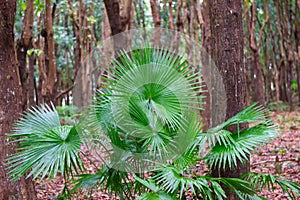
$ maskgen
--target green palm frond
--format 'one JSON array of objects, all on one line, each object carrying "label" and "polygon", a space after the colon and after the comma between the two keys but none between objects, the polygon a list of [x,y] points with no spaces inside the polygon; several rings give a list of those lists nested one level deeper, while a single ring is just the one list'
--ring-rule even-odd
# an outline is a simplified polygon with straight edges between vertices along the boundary
[{"label": "green palm frond", "polygon": [[238,193],[238,195],[241,199],[250,200],[267,200],[265,197],[257,195],[253,195],[249,194]]},{"label": "green palm frond", "polygon": [[25,136],[32,133],[33,132],[37,132],[41,134],[45,133],[49,131],[53,128],[59,126],[60,126],[60,122],[58,114],[56,110],[55,109],[53,104],[51,104],[51,107],[46,104],[42,105],[40,106],[42,107],[36,108],[32,107],[29,111],[24,113],[22,117],[15,123],[13,133],[8,137],[18,137]]},{"label": "green palm frond", "polygon": [[240,196],[241,199],[248,199],[244,196],[253,197],[257,194],[253,188],[254,184],[242,179],[234,178],[216,178],[208,176],[197,176],[190,174],[187,168],[186,169],[175,165],[163,165],[153,170],[156,174],[155,176],[149,179],[145,180],[135,176],[134,178],[141,183],[147,188],[151,190],[156,195],[159,191],[163,191],[167,193],[172,196],[177,196],[181,199],[190,191],[194,197],[198,197],[202,199],[207,199],[211,200],[216,197],[221,200],[227,198],[223,187],[226,186]]},{"label": "green palm frond", "polygon": [[266,111],[264,107],[256,103],[252,103],[252,104],[248,106],[234,116],[229,119],[228,121],[228,125],[231,125],[239,123],[251,123],[264,121],[266,120],[265,113]]},{"label": "green palm frond", "polygon": [[257,105],[257,103],[252,103],[252,104],[248,106],[238,113],[224,122],[209,130],[207,131],[210,133],[214,133],[227,128],[228,127],[234,125],[238,125],[244,123],[260,123],[266,121],[268,121],[268,119],[265,115],[266,111],[263,106]]},{"label": "green palm frond", "polygon": [[269,191],[274,191],[274,185],[276,184],[280,186],[283,192],[284,193],[288,194],[290,198],[295,200],[298,199],[296,196],[300,197],[300,184],[298,183],[287,180],[279,176],[274,176],[270,174],[261,174],[254,172],[250,172],[245,174],[241,177],[256,184],[261,188],[259,189],[268,188]]},{"label": "green palm frond", "polygon": [[137,181],[139,182],[147,188],[156,193],[162,189],[156,185],[152,179],[145,180],[135,175],[133,175],[133,178]]},{"label": "green palm frond", "polygon": [[118,195],[119,196],[123,199],[133,199],[132,192],[132,182],[129,180],[127,172],[120,171],[105,165],[103,165],[101,169],[95,174],[82,174],[77,176],[76,175],[77,179],[75,179],[73,183],[75,184],[73,188],[72,187],[72,191],[74,191],[79,188],[85,188],[90,189],[96,186],[99,186],[105,190],[106,190],[112,194]]},{"label": "green palm frond", "polygon": [[[221,148],[224,153],[223,157],[219,159],[228,159],[235,162],[234,154],[237,153],[236,157],[243,161],[243,157],[247,157],[244,152],[243,154],[240,148],[246,147],[250,147],[245,149],[247,156],[249,152],[257,147],[257,141],[262,142],[266,142],[269,140],[274,138],[277,131],[276,127],[274,126],[272,122],[269,118],[265,116],[266,110],[254,103],[244,109],[231,118],[224,122],[198,135],[196,140],[193,141],[193,147],[198,149],[200,156],[203,149],[206,153],[208,151],[203,148],[207,142],[210,148],[219,149]],[[242,123],[251,123],[261,123],[255,128],[251,129],[248,131],[243,131],[243,138],[239,138],[239,142],[245,146],[236,145],[236,141],[240,136],[241,131],[238,126]],[[249,137],[253,137],[254,143],[250,143],[249,145],[245,145],[245,142],[241,141],[245,139],[245,135],[249,135]],[[232,133],[225,129],[228,127],[236,124],[238,129],[236,133]],[[225,151],[232,152],[233,157],[229,156]],[[217,161],[220,165],[218,166],[221,167],[225,162],[220,163]],[[262,135],[262,131],[266,136]],[[209,156],[210,158],[213,156]]]},{"label": "green palm frond", "polygon": [[253,186],[254,184],[245,180],[244,180],[237,178],[211,178],[211,181],[218,181],[225,185],[226,186],[231,190],[235,192],[241,199],[244,199],[243,195],[254,196],[256,195],[255,189],[254,191]]},{"label": "green palm frond", "polygon": [[200,88],[195,83],[194,78],[200,74],[189,75],[189,66],[183,58],[171,52],[152,48],[145,48],[145,49],[133,51],[129,53],[123,52],[119,59],[114,61],[111,68],[114,73],[109,74],[108,83],[108,87],[111,91],[111,105],[114,117],[125,129],[132,128],[129,130],[141,130],[134,133],[144,134],[146,130],[156,130],[161,128],[161,125],[168,124],[171,128],[175,129],[180,126],[182,116],[182,112],[188,109],[193,105],[203,103],[199,99],[198,93]]},{"label": "green palm frond", "polygon": [[278,131],[276,126],[267,123],[263,123],[247,129],[240,132],[240,134],[236,134],[232,135],[232,141],[233,141],[230,145],[220,144],[216,144],[208,154],[205,158],[209,167],[214,168],[221,168],[225,169],[228,164],[230,168],[236,167],[238,162],[239,161],[243,163],[248,160],[248,156],[250,156],[252,151],[253,151],[258,147],[274,138]]},{"label": "green palm frond", "polygon": [[162,188],[168,193],[173,194],[177,194],[178,191],[179,193],[180,200],[186,191],[191,190],[193,194],[193,195],[197,195],[198,190],[199,191],[204,199],[212,199],[212,191],[209,186],[207,179],[204,177],[197,177],[197,178],[185,176],[184,175],[185,170],[182,168],[177,166],[171,165],[163,165],[162,167],[155,169],[156,174],[153,178],[161,187]]},{"label": "green palm frond", "polygon": [[174,164],[180,166],[184,167],[191,166],[195,165],[195,162],[199,159],[197,156],[197,149],[201,147],[201,143],[199,146],[199,143],[195,142],[197,139],[197,137],[201,131],[202,127],[201,120],[199,120],[197,116],[192,113],[190,114],[186,114],[186,120],[185,118],[186,123],[183,123],[181,127],[179,129],[176,136],[174,138],[171,142],[170,148],[171,148],[174,155],[177,155],[172,160]]},{"label": "green palm frond", "polygon": [[75,176],[78,178],[73,181],[73,182],[75,185],[72,189],[72,191],[74,191],[79,188],[87,188],[89,189],[99,184],[103,183],[104,179],[104,175],[100,171],[95,174],[82,174]]},{"label": "green palm frond", "polygon": [[[210,168],[221,168],[225,169],[228,165],[230,169],[231,169],[237,166],[238,161],[239,162],[243,163],[248,160],[249,156],[251,155],[251,151],[253,151],[258,147],[276,137],[278,131],[277,127],[273,124],[269,118],[265,116],[266,111],[260,106],[256,106],[256,104],[252,104],[241,111],[234,116],[223,123],[209,130],[201,135],[205,140],[209,142],[211,149],[204,158],[207,162]],[[254,126],[244,130],[239,130],[239,124],[242,123],[251,123],[249,122],[256,123]],[[238,129],[236,133],[232,133],[224,129],[232,125],[238,125]]]},{"label": "green palm frond", "polygon": [[27,177],[33,175],[34,180],[40,175],[42,180],[45,176],[55,177],[59,171],[64,175],[69,175],[77,171],[77,169],[82,169],[82,162],[79,155],[80,151],[81,141],[79,135],[75,126],[60,126],[58,115],[54,107],[50,108],[47,104],[40,107],[32,109],[23,116],[16,124],[14,129],[14,133],[8,136],[10,138],[17,138],[12,142],[19,142],[18,152],[7,159],[7,164],[10,171],[10,177],[14,182],[27,172],[31,170]]},{"label": "green palm frond", "polygon": [[159,132],[157,133],[147,134],[143,140],[143,148],[147,149],[148,146],[149,148],[149,152],[150,156],[152,156],[156,157],[161,160],[163,159],[164,155],[167,155],[168,153],[167,145],[172,139],[172,138],[163,133]]},{"label": "green palm frond", "polygon": [[179,200],[175,196],[168,193],[162,190],[162,188],[161,188],[154,183],[154,180],[150,179],[145,180],[135,175],[133,175],[133,178],[140,183],[147,189],[151,191],[152,192],[146,192],[140,195],[137,199],[140,200],[162,200],[160,199],[169,200]]},{"label": "green palm frond", "polygon": [[132,199],[132,182],[129,180],[128,175],[130,175],[126,172],[117,170],[113,168],[108,167],[104,167],[103,172],[104,176],[105,174],[105,179],[103,182],[104,186],[105,184],[105,190],[106,188],[109,192],[114,193],[122,197],[126,197],[128,199]]},{"label": "green palm frond", "polygon": [[[200,79],[199,73],[194,73],[191,67],[184,58],[170,51],[148,47],[144,49],[139,49],[128,52],[121,52],[118,58],[112,62],[110,69],[105,76],[105,88],[98,91],[95,100],[95,104],[91,107],[87,118],[83,120],[83,126],[89,129],[86,131],[89,144],[96,143],[100,146],[110,147],[109,152],[112,163],[107,165],[112,166],[122,165],[123,162],[140,163],[145,165],[147,159],[159,161],[169,159],[170,155],[180,155],[181,160],[187,163],[191,160],[192,151],[186,154],[185,149],[193,140],[200,131],[200,126],[196,118],[190,118],[199,111],[202,100],[199,94],[201,88],[199,83]],[[120,162],[115,161],[121,158]]]},{"label": "green palm frond", "polygon": [[232,137],[232,133],[226,130],[222,129],[215,132],[211,132],[210,130],[202,134],[200,137],[205,137],[207,141],[210,146],[215,146],[216,144],[223,145],[226,147],[231,145],[234,141]]},{"label": "green palm frond", "polygon": [[163,191],[160,191],[156,193],[152,192],[148,193],[144,193],[136,199],[139,200],[179,200],[179,199]]}]

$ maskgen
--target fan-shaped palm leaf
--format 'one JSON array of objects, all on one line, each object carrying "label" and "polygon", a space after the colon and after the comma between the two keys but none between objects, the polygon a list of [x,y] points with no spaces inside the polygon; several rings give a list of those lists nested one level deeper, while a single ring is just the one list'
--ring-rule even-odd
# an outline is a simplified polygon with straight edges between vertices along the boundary
[{"label": "fan-shaped palm leaf", "polygon": [[[241,161],[243,157],[247,157],[245,153],[241,153],[242,146],[238,145],[240,148],[235,147],[236,140],[240,137],[241,130],[239,130],[239,124],[252,122],[255,123],[264,123],[260,125],[247,131],[243,131],[243,140],[245,139],[245,135],[247,135],[251,138],[257,142],[258,138],[260,139],[259,142],[265,142],[273,138],[276,134],[277,130],[269,118],[265,116],[266,111],[260,106],[258,106],[254,103],[244,109],[231,118],[224,122],[204,132],[197,136],[196,140],[194,140],[190,147],[192,149],[198,149],[200,157],[203,150],[208,154],[207,148],[204,149],[205,145],[203,144],[208,143],[209,148],[215,147],[215,151],[217,149],[223,148],[228,150],[228,152],[232,152],[232,158],[225,153],[222,158],[221,158],[216,155],[216,159],[227,159],[227,158],[231,161],[236,162],[235,155],[237,153],[236,157],[240,158]],[[232,133],[225,128],[233,125],[237,125],[238,129],[236,133]],[[249,150],[253,150],[257,146],[252,143],[249,143],[248,147],[253,146],[249,149],[244,150],[249,153]],[[245,148],[247,147],[246,142],[243,142]],[[212,158],[212,156],[206,156],[206,158]],[[265,135],[261,135],[263,131]],[[242,142],[242,138],[240,138],[240,142]],[[227,161],[221,163],[225,164]],[[252,136],[248,135],[251,134]],[[234,152],[231,151],[234,150]]]},{"label": "fan-shaped palm leaf", "polygon": [[[226,198],[225,192],[222,187],[221,183],[240,195],[241,199],[246,199],[242,195],[254,196],[255,192],[252,186],[253,184],[247,181],[235,178],[216,178],[208,176],[196,176],[189,173],[187,169],[180,167],[176,165],[163,165],[155,169],[156,174],[153,178],[145,180],[138,177],[134,176],[134,178],[156,194],[160,191],[164,191],[170,195],[174,196],[178,195],[180,199],[190,191],[191,191],[193,196],[197,196],[203,199],[213,200],[215,195],[218,199],[222,199]],[[142,196],[146,198],[147,194]]]},{"label": "fan-shaped palm leaf", "polygon": [[299,198],[300,196],[300,184],[287,180],[286,180],[279,176],[275,176],[268,174],[261,174],[253,172],[250,172],[245,174],[241,177],[256,184],[261,188],[259,189],[268,188],[269,191],[274,191],[275,187],[273,186],[276,184],[280,186],[283,192],[288,194],[291,199],[297,199],[296,194]]},{"label": "fan-shaped palm leaf", "polygon": [[[138,50],[128,53],[124,52],[119,58],[120,61],[114,61],[112,69],[114,73],[111,74],[108,82],[108,87],[111,91],[112,95],[109,97],[111,101],[111,106],[114,118],[122,128],[127,131],[139,129],[142,135],[147,128],[153,130],[161,128],[159,124],[163,125],[167,123],[173,128],[180,126],[182,115],[182,111],[189,109],[196,103],[202,102],[193,100],[199,98],[198,93],[199,89],[196,85],[194,79],[199,74],[189,75],[188,65],[182,57],[177,56],[169,51],[165,51],[151,48],[146,48],[142,50]],[[151,122],[153,115],[156,120]]]},{"label": "fan-shaped palm leaf", "polygon": [[25,136],[32,133],[33,132],[37,132],[41,134],[45,133],[49,131],[53,128],[59,126],[60,126],[60,122],[58,114],[55,109],[53,104],[51,104],[51,107],[46,104],[39,107],[41,108],[36,108],[32,107],[29,111],[24,113],[22,117],[15,123],[14,128],[14,133],[10,136],[13,137],[18,137]]},{"label": "fan-shaped palm leaf", "polygon": [[212,168],[221,168],[225,169],[228,164],[230,168],[236,167],[238,160],[243,163],[247,160],[253,150],[254,150],[258,147],[264,143],[268,142],[276,136],[277,132],[277,128],[273,125],[267,123],[263,123],[247,129],[240,132],[240,134],[235,134],[229,137],[233,137],[231,138],[232,143],[230,145],[220,144],[216,144],[208,154],[205,159],[206,159],[208,165]]},{"label": "fan-shaped palm leaf", "polygon": [[[224,122],[214,127],[207,131],[207,132],[212,134],[225,129],[230,126],[234,125],[238,125],[244,123],[260,123],[268,120],[269,119],[265,116],[266,110],[261,106],[256,103],[252,103],[252,104],[248,106],[238,113]],[[238,128],[239,130],[239,125]]]},{"label": "fan-shaped palm leaf", "polygon": [[195,194],[196,196],[197,189],[201,194],[204,199],[208,198],[212,200],[212,191],[209,186],[208,183],[207,179],[200,177],[195,178],[191,177],[184,176],[185,169],[176,166],[170,165],[163,165],[162,167],[155,170],[157,173],[153,178],[165,191],[171,194],[176,194],[178,191],[179,193],[180,200],[182,198],[183,194],[189,190],[191,190],[194,196]]},{"label": "fan-shaped palm leaf", "polygon": [[9,135],[9,138],[17,138],[12,142],[19,142],[20,147],[18,148],[18,152],[7,159],[7,164],[10,171],[10,176],[14,181],[18,179],[27,172],[31,170],[27,177],[33,175],[33,178],[37,178],[40,174],[42,178],[46,176],[55,177],[58,172],[68,176],[73,170],[82,169],[82,163],[79,155],[81,142],[78,132],[74,126],[60,126],[59,117],[54,107],[50,108],[48,105],[44,105],[39,108],[33,108],[28,112],[16,123],[13,134]]},{"label": "fan-shaped palm leaf", "polygon": [[99,91],[95,100],[95,104],[90,115],[89,120],[84,120],[84,125],[95,127],[100,125],[102,129],[97,131],[107,133],[107,137],[111,143],[109,153],[118,152],[120,149],[132,152],[131,156],[127,157],[128,160],[132,159],[138,154],[145,154],[145,159],[164,159],[169,155],[179,152],[178,146],[181,154],[189,144],[196,136],[200,129],[199,123],[194,123],[198,118],[191,119],[199,109],[202,102],[199,96],[200,87],[198,85],[199,73],[194,73],[184,58],[172,52],[149,47],[149,48],[135,50],[128,53],[123,51],[117,60],[113,61],[106,79],[106,89]]}]

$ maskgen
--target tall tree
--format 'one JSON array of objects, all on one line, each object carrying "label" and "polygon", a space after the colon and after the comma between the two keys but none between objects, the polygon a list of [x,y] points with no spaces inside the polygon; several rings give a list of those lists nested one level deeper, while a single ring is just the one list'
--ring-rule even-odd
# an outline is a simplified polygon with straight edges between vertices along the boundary
[{"label": "tall tree", "polygon": [[[227,101],[226,118],[227,119],[233,116],[247,105],[247,93],[246,86],[245,67],[243,61],[243,53],[244,49],[243,34],[242,15],[241,0],[233,0],[229,1],[225,0],[211,0],[209,3],[209,14],[211,21],[211,53],[216,65],[222,76],[225,87]],[[234,169],[230,169],[227,165],[226,170],[218,169],[213,171],[212,175],[216,177],[238,177],[249,170],[249,163],[243,164],[238,162],[238,167]],[[228,199],[239,199],[233,193],[226,189],[226,194]],[[237,131],[237,127],[228,127],[232,133]],[[240,125],[241,130],[246,127],[246,125]]]},{"label": "tall tree", "polygon": [[19,114],[22,110],[22,105],[21,94],[22,96],[21,80],[16,58],[16,54],[14,46],[14,18],[16,10],[16,1],[10,0],[11,1],[0,0],[0,76],[0,94],[3,96],[0,100],[0,168],[0,199],[11,200],[36,199],[34,187],[30,179],[25,179],[23,178],[19,181],[15,183],[10,182],[6,169],[5,162],[5,157],[13,152],[12,146],[7,143],[6,135],[11,132],[13,122],[19,117]]},{"label": "tall tree", "polygon": [[71,15],[70,15],[74,37],[76,41],[74,49],[74,61],[73,63],[75,71],[74,76],[74,81],[76,78],[76,84],[72,92],[73,98],[73,104],[78,107],[81,108],[83,105],[82,78],[82,74],[79,70],[81,66],[83,55],[83,47],[82,30],[83,22],[82,9],[82,5],[83,5],[81,0],[78,1],[78,6],[77,11],[73,6],[73,2],[72,0],[68,0],[68,6],[70,10]]},{"label": "tall tree", "polygon": [[34,8],[34,1],[32,0],[27,0],[26,3],[26,8],[23,21],[21,38],[18,39],[17,43],[17,47],[16,49],[19,68],[20,74],[21,74],[22,92],[23,92],[22,97],[22,101],[24,109],[33,105],[34,103],[34,66],[32,60],[34,59],[33,56],[30,56],[30,61],[28,67],[27,66],[27,54],[29,49],[33,47],[32,43],[33,35]]},{"label": "tall tree", "polygon": [[158,46],[160,43],[160,29],[159,29],[161,25],[160,9],[159,4],[156,0],[150,0],[150,3],[152,15],[154,26],[155,30],[154,28],[152,39],[152,43],[156,46]]},{"label": "tall tree", "polygon": [[278,52],[280,60],[279,61],[279,67],[278,65],[279,70],[280,100],[289,103],[291,111],[292,109],[293,111],[292,90],[291,86],[293,78],[293,64],[294,58],[293,52],[295,52],[291,43],[293,35],[291,34],[294,20],[291,18],[296,18],[293,15],[291,6],[292,4],[289,0],[285,0],[283,1],[274,1],[276,9],[277,22],[276,23],[277,28],[279,37],[279,43],[280,51]]},{"label": "tall tree", "polygon": [[50,0],[45,0],[46,10],[46,16],[45,20],[46,24],[45,26],[46,30],[45,40],[46,44],[46,53],[47,59],[45,60],[46,62],[46,67],[48,70],[46,85],[45,98],[46,102],[48,102],[51,100],[55,100],[56,91],[57,75],[57,71],[54,54],[55,49],[54,48],[54,43],[53,26],[54,10],[52,7],[52,1]]},{"label": "tall tree", "polygon": [[[121,19],[120,10],[120,4],[119,0],[104,0],[104,2],[111,29],[111,35],[113,36],[118,34],[122,32],[125,29],[122,27],[126,26],[126,23],[124,21],[122,24],[122,19],[127,21],[127,17]],[[119,36],[114,38],[114,46],[115,52],[116,52],[122,49],[126,46],[127,42],[126,37]]]},{"label": "tall tree", "polygon": [[265,27],[268,22],[269,18],[268,13],[268,5],[266,1],[265,4],[265,9],[266,17],[264,25],[261,27],[259,37],[257,42],[256,35],[257,8],[255,0],[254,0],[249,8],[248,8],[245,2],[245,4],[247,29],[248,29],[248,38],[249,44],[251,51],[251,68],[250,66],[251,72],[251,93],[252,101],[254,102],[258,102],[262,105],[265,106],[264,80],[262,64],[260,61],[260,58],[259,51],[262,40],[262,34]]},{"label": "tall tree", "polygon": [[[211,34],[210,23],[209,10],[208,8],[209,4],[209,0],[204,0],[203,3],[203,19],[202,16],[201,9],[199,0],[197,0],[199,22],[201,26],[202,34],[203,49],[204,48],[208,55],[211,55]],[[205,104],[203,105],[202,118],[204,125],[204,129],[207,130],[212,124],[212,104],[211,91],[209,91],[208,85],[211,80],[205,80],[206,79],[207,79],[212,76],[205,76],[204,74],[204,81],[205,81],[204,90],[205,92],[204,93],[205,99],[204,97]],[[203,62],[209,64],[210,60],[210,58],[205,56],[203,58]]]}]

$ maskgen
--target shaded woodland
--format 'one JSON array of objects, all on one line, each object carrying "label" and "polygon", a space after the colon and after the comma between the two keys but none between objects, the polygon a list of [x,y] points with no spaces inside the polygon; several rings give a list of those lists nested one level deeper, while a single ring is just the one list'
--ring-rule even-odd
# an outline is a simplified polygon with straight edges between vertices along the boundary
[{"label": "shaded woodland", "polygon": [[[96,89],[105,88],[106,81],[100,74],[104,66],[109,79],[113,70],[100,64],[110,62],[109,57],[118,55],[124,46],[131,46],[132,36],[130,30],[138,29],[147,37],[152,39],[152,43],[159,46],[162,33],[159,28],[167,29],[182,34],[186,42],[195,41],[210,55],[221,75],[225,86],[226,108],[225,120],[229,120],[250,104],[256,102],[264,108],[268,108],[272,111],[298,112],[300,104],[300,1],[294,0],[236,0],[232,1],[218,0],[60,0],[24,0],[10,1],[0,0],[0,93],[3,97],[0,102],[0,112],[1,158],[0,163],[1,187],[6,189],[0,189],[0,199],[37,199],[33,182],[23,177],[14,184],[10,182],[4,166],[6,157],[14,152],[16,145],[8,144],[6,137],[11,131],[14,123],[20,117],[20,113],[34,106],[53,103],[64,117],[60,120],[63,125],[68,123],[80,115],[77,111],[81,111],[92,102]],[[219,108],[213,97],[215,95],[204,82],[203,86],[206,91],[200,94],[206,96],[201,115],[205,131],[224,122],[218,115]],[[233,169],[224,164],[224,168],[212,169],[210,174],[215,177],[237,178],[251,169],[250,160],[244,163],[237,160]],[[99,63],[87,63],[98,47],[104,46],[107,54]],[[229,128],[225,126],[221,128],[233,133],[252,128],[247,124],[251,119],[242,124],[232,124]],[[227,199],[236,199],[240,197],[228,188],[224,190]],[[124,32],[130,35],[125,39],[117,37],[107,46],[110,37]],[[169,40],[174,50],[182,48],[175,36]],[[192,60],[194,55],[192,49],[186,49],[188,61]],[[215,84],[219,82],[217,78],[210,81]],[[117,68],[116,74],[122,71]],[[250,158],[250,153],[244,156]],[[276,154],[276,161],[280,162]],[[227,184],[222,182],[222,186]]]},{"label": "shaded woodland", "polygon": [[[157,27],[166,28],[182,32],[202,44],[209,53],[212,49],[211,20],[208,11],[209,1],[190,1],[186,0],[174,1],[99,1],[62,1],[56,2],[27,0],[29,1],[18,1],[15,20],[15,36],[17,57],[19,65],[23,90],[23,107],[50,101],[56,102],[60,106],[63,98],[66,105],[70,104],[70,97],[77,94],[72,89],[80,67],[87,55],[100,43],[108,37],[130,29],[134,29]],[[273,103],[280,109],[279,104],[287,104],[292,111],[299,103],[299,96],[300,90],[298,86],[300,82],[299,73],[299,1],[243,1],[242,5],[244,33],[244,46],[248,92],[252,101],[257,101],[264,105],[268,103]],[[74,100],[74,104],[80,107],[85,103]]]}]

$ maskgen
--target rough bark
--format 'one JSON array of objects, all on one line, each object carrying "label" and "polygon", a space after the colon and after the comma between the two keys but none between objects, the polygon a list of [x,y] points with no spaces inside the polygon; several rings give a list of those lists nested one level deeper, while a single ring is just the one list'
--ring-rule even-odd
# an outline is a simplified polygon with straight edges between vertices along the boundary
[{"label": "rough bark", "polygon": [[154,26],[155,28],[159,28],[161,24],[160,14],[159,11],[158,6],[156,0],[150,0],[151,9],[152,15]]},{"label": "rough bark", "polygon": [[[258,41],[256,39],[256,23],[257,15],[256,11],[257,9],[255,1],[254,0],[251,4],[250,8],[250,12],[246,12],[246,20],[248,31],[248,40],[251,51],[251,60],[249,69],[251,70],[251,75],[250,80],[252,81],[251,86],[251,93],[252,101],[254,102],[258,102],[262,105],[265,106],[264,80],[262,64],[260,61],[260,56],[259,52],[262,36],[262,32],[264,28],[268,22],[269,17],[268,14],[267,4],[265,2],[265,9],[266,17],[264,25],[261,27],[260,31],[260,35]],[[247,5],[244,6],[247,7]]]},{"label": "rough bark", "polygon": [[81,9],[82,1],[80,0],[78,3],[78,9],[76,14],[76,10],[73,7],[73,2],[70,0],[68,0],[68,6],[71,11],[71,15],[70,15],[72,26],[73,33],[76,42],[74,50],[74,59],[73,63],[74,65],[74,69],[73,82],[75,82],[75,84],[74,88],[72,92],[73,98],[73,104],[79,108],[83,108],[82,89],[82,84],[81,80],[80,73],[78,73],[81,66],[82,58],[83,54],[82,49],[83,41],[81,32],[82,30],[82,14]]},{"label": "rough bark", "polygon": [[173,30],[175,29],[173,19],[173,13],[172,0],[168,0],[169,14],[169,27],[172,31]]},{"label": "rough bark", "polygon": [[130,29],[131,27],[132,14],[131,11],[134,10],[132,7],[133,0],[121,0],[121,4],[122,6],[120,8],[120,18],[122,26],[122,31],[125,31]]},{"label": "rough bark", "polygon": [[20,73],[19,72],[14,44],[14,33],[13,29],[14,25],[14,17],[16,9],[16,1],[10,1],[0,0],[0,76],[0,92],[2,96],[0,99],[0,171],[0,199],[11,200],[19,200],[28,199],[26,200],[36,199],[36,196],[33,184],[30,179],[26,179],[22,178],[21,180],[14,183],[10,182],[6,168],[5,162],[5,158],[9,155],[13,153],[13,145],[6,140],[6,135],[10,133],[14,122],[16,121],[22,111],[22,102],[21,97],[22,93]]},{"label": "rough bark", "polygon": [[159,29],[161,25],[161,21],[159,9],[159,6],[156,0],[150,0],[150,3],[152,15],[154,25],[154,29],[152,39],[152,43],[156,46],[158,46],[160,43],[160,29]]},{"label": "rough bark", "polygon": [[202,27],[202,26],[204,23],[202,12],[200,2],[200,0],[196,0],[196,8],[198,19],[198,21],[201,27]]},{"label": "rough bark", "polygon": [[23,89],[22,94],[22,105],[24,109],[28,108],[29,105],[32,104],[33,99],[32,98],[31,91],[35,90],[34,89],[34,86],[32,81],[31,80],[35,77],[32,77],[32,68],[33,66],[31,65],[27,67],[27,63],[26,60],[27,56],[27,52],[31,47],[32,49],[33,28],[34,8],[34,4],[33,0],[27,0],[26,3],[26,8],[24,17],[21,37],[17,42],[17,47],[16,47],[19,69],[21,77],[22,89]]},{"label": "rough bark", "polygon": [[112,56],[114,52],[113,45],[111,40],[107,40],[111,35],[111,31],[106,9],[104,4],[102,22],[102,33],[101,38],[102,36],[102,41],[106,41],[105,42],[110,44],[105,46],[107,47],[104,49],[103,50],[103,63],[108,64],[109,62],[110,57]]},{"label": "rough bark", "polygon": [[293,23],[292,16],[290,5],[290,2],[286,0],[282,1],[274,1],[276,8],[277,26],[279,38],[280,51],[279,55],[280,55],[279,69],[280,99],[284,102],[289,103],[291,111],[292,109],[293,111],[292,90],[291,86],[292,84],[293,73],[293,69],[294,54],[293,56],[294,49],[292,49],[291,41],[292,37],[291,31],[293,26],[292,21]]},{"label": "rough bark", "polygon": [[[122,23],[120,15],[120,7],[119,0],[104,0],[104,2],[106,9],[110,25],[111,29],[111,35],[113,36],[118,34],[122,32],[123,30]],[[126,47],[127,42],[126,38],[119,35],[119,36],[114,38],[114,46],[115,52],[117,52],[121,50],[125,47]]]},{"label": "rough bark", "polygon": [[[211,25],[209,13],[209,0],[204,0],[203,3],[203,23],[201,24],[201,18],[199,11],[201,11],[200,5],[197,5],[198,8],[198,14],[199,22],[201,25],[203,46],[203,47],[207,54],[207,55],[211,55],[211,32],[210,27]],[[201,114],[202,115],[202,119],[204,126],[204,130],[206,130],[210,128],[212,124],[212,109],[211,105],[212,105],[211,91],[208,86],[210,83],[211,79],[209,78],[211,74],[210,71],[208,76],[203,76],[205,84],[203,90],[208,91],[201,95],[205,96],[204,100],[205,104],[203,106],[203,110]],[[208,66],[210,66],[211,58],[205,55],[202,59],[204,64],[208,64]],[[197,4],[198,4],[199,0],[197,0]]]},{"label": "rough bark", "polygon": [[[276,110],[279,111],[280,92],[279,81],[279,74],[278,65],[276,61],[276,52],[278,51],[278,47],[277,43],[275,43],[272,48],[271,55],[271,59],[272,67],[274,70],[274,79],[275,89],[276,95],[275,93],[276,101]],[[273,30],[271,25],[268,26],[270,26],[271,38],[272,41],[275,41],[275,34]]]},{"label": "rough bark", "polygon": [[266,99],[266,103],[268,103],[272,101],[273,97],[272,89],[271,85],[273,84],[273,72],[272,67],[269,56],[269,50],[267,42],[268,38],[266,34],[265,36],[264,43],[263,53],[264,53],[265,60],[264,64],[266,68],[265,83],[265,87],[266,91],[265,93]]},{"label": "rough bark", "polygon": [[52,0],[45,0],[46,10],[46,21],[45,19],[46,26],[46,35],[47,49],[46,56],[47,54],[46,61],[46,66],[48,70],[47,80],[46,85],[46,92],[44,95],[46,102],[53,101],[55,101],[56,90],[57,76],[57,70],[55,62],[55,55],[53,31],[53,19]]},{"label": "rough bark", "polygon": [[[237,0],[228,1],[226,0],[211,0],[209,3],[209,14],[211,21],[211,39],[212,57],[223,78],[226,92],[227,103],[226,116],[227,119],[231,117],[241,110],[246,106],[247,102],[246,80],[245,73],[245,69],[243,61],[243,49],[244,51],[242,16],[241,1]],[[230,170],[228,166],[226,170],[218,169],[212,171],[212,175],[216,177],[238,177],[249,170],[249,163],[244,164],[238,163],[237,168]],[[238,199],[236,195],[229,190],[226,190],[227,199]],[[233,132],[237,131],[237,127],[230,127],[229,130]],[[245,124],[240,128],[246,128]]]},{"label": "rough bark", "polygon": [[34,70],[35,61],[35,57],[36,56],[32,55],[30,57],[29,55],[28,70],[28,84],[27,101],[27,108],[31,107],[32,106],[36,105],[35,98],[35,79],[34,75],[35,69]]},{"label": "rough bark", "polygon": [[[143,12],[143,8],[144,0],[139,0],[135,0],[135,2],[137,1],[137,6],[135,8],[137,14],[138,11],[138,15],[136,15],[140,17],[138,17],[137,18],[139,27],[142,27],[143,29],[143,35],[144,39],[146,36],[146,23],[145,12]],[[138,20],[139,18],[141,19],[139,20]],[[139,24],[140,22],[141,24],[141,25]]]},{"label": "rough bark", "polygon": [[[180,33],[183,29],[182,9],[182,0],[178,0],[176,4],[176,21],[175,25],[177,26],[172,27],[173,29],[171,30],[175,30],[171,40],[171,49],[172,49],[176,51],[178,50],[180,41],[181,34]],[[169,19],[171,16],[171,12],[173,16],[173,11],[171,6],[170,5],[172,3],[171,0],[169,4],[170,10],[170,14]],[[172,25],[170,23],[170,29]],[[169,21],[173,21],[173,19],[168,21],[171,22]]]}]

